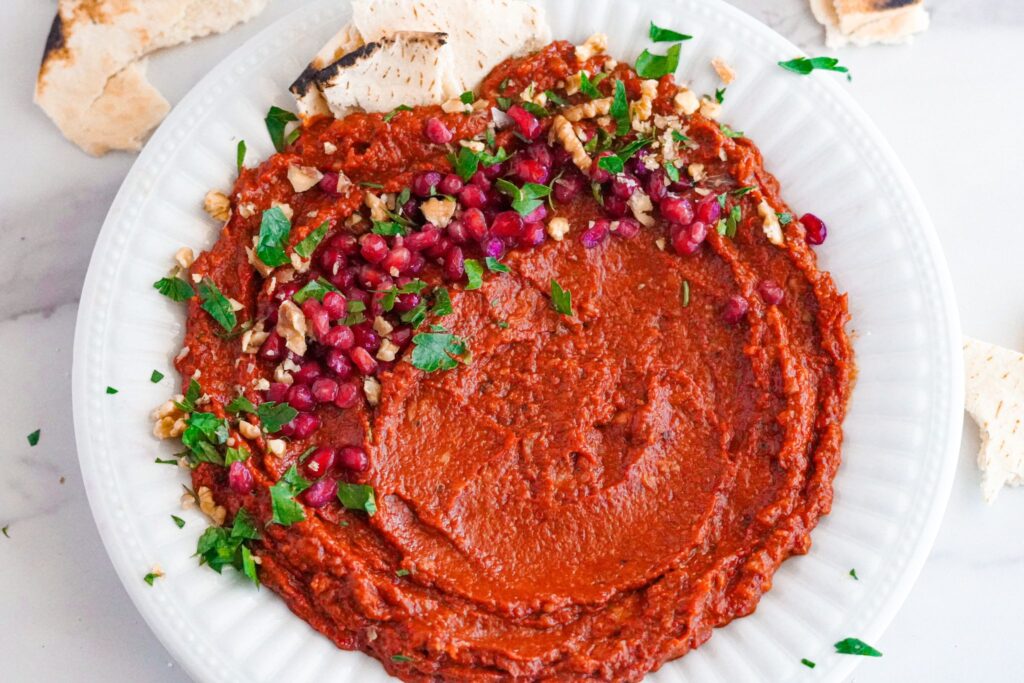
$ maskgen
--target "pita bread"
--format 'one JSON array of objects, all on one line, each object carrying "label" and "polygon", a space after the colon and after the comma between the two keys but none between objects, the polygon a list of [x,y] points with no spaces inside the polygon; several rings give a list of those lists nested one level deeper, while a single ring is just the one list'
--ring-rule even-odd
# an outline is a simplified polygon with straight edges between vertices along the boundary
[{"label": "pita bread", "polygon": [[[421,64],[414,65],[415,73],[406,74],[404,66],[388,71],[386,77],[407,85],[418,80],[443,83],[442,96],[446,99],[476,88],[484,77],[498,64],[510,57],[539,49],[550,42],[551,36],[543,11],[530,3],[518,0],[354,0],[352,23],[341,30],[319,53],[291,87],[303,116],[360,109],[371,111],[387,111],[400,104],[413,104],[411,88],[389,91],[409,93],[405,102],[364,97],[359,104],[342,100],[345,92],[335,89],[335,100],[329,104],[323,97],[327,80],[338,73],[332,63],[348,59],[350,55],[371,43],[381,44],[401,33],[446,34],[446,45],[438,48],[438,68],[451,68],[446,72],[436,72],[429,78]],[[414,97],[417,103],[438,103],[443,100]]]},{"label": "pita bread", "polygon": [[215,3],[202,0],[61,0],[48,39],[35,90],[35,101],[57,125],[65,136],[90,154],[100,155],[112,149],[138,150],[146,136],[168,112],[168,102],[146,81],[143,57],[151,52],[209,34],[222,32],[262,11],[269,0],[224,0]]},{"label": "pita bread", "polygon": [[814,17],[826,28],[826,45],[832,49],[850,45],[863,46],[876,43],[895,44],[909,42],[914,34],[926,30],[929,25],[929,16],[924,7],[924,0],[809,0]]},{"label": "pita bread", "polygon": [[982,472],[982,493],[987,502],[993,502],[1003,485],[1018,486],[1024,484],[1024,354],[977,340],[967,339],[964,345],[966,380],[966,409],[980,428],[981,446],[978,456],[978,464]]}]

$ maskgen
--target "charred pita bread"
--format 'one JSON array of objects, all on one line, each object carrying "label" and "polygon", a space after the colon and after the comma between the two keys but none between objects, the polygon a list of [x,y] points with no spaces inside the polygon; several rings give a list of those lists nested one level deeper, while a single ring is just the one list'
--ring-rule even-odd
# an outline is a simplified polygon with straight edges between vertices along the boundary
[{"label": "charred pita bread", "polygon": [[[357,60],[351,56],[371,43],[383,44],[400,33],[445,34],[445,46],[438,48],[438,68],[450,69],[427,78],[418,63],[415,67],[416,73],[405,73],[404,67],[388,71],[387,77],[405,84],[422,78],[429,82],[444,83],[442,98],[446,99],[476,88],[485,75],[505,59],[541,48],[550,41],[550,32],[542,9],[521,0],[354,0],[353,5],[353,20],[324,47],[291,87],[303,116],[354,110],[387,111],[400,104],[415,104],[411,101],[397,102],[391,99],[377,101],[372,97],[363,98],[359,104],[342,100],[345,91],[334,88],[334,101],[330,103],[324,98],[328,79],[337,76],[336,62]],[[420,96],[416,103],[439,103],[444,100],[426,100]]]},{"label": "charred pita bread", "polygon": [[913,35],[927,29],[929,24],[929,16],[924,7],[924,0],[809,0],[814,17],[826,28],[826,43],[829,47],[836,48],[851,44],[861,46],[877,43],[894,44],[908,42]]},{"label": "charred pita bread", "polygon": [[35,99],[67,138],[92,155],[100,155],[112,149],[137,150],[146,136],[168,111],[169,104],[146,79],[143,57],[156,50],[189,41],[194,38],[224,31],[262,11],[269,0],[224,0],[216,3],[203,0],[61,0],[48,39],[36,86]]},{"label": "charred pita bread", "polygon": [[966,380],[966,409],[980,429],[981,445],[977,463],[982,471],[982,493],[987,502],[993,502],[1004,485],[1017,486],[1024,484],[1024,354],[977,340],[967,339],[964,345]]}]

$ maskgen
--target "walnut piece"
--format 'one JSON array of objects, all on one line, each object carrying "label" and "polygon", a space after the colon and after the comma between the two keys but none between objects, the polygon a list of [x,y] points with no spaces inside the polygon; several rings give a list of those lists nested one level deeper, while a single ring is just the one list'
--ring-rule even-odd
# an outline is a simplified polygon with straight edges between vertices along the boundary
[{"label": "walnut piece", "polygon": [[204,211],[214,219],[222,222],[226,222],[230,219],[231,213],[231,202],[229,197],[220,191],[211,190],[204,196]]},{"label": "walnut piece", "polygon": [[563,217],[553,217],[548,223],[546,227],[546,231],[551,238],[555,241],[560,241],[567,235],[570,230],[570,225],[568,220]]},{"label": "walnut piece", "polygon": [[305,192],[317,185],[324,175],[315,167],[292,164],[288,166],[287,177],[295,192],[300,193]]},{"label": "walnut piece", "polygon": [[421,212],[425,219],[437,227],[443,229],[449,225],[456,209],[456,203],[450,199],[444,199],[433,197],[424,202],[421,206]]},{"label": "walnut piece", "polygon": [[186,427],[185,414],[176,403],[184,400],[183,395],[177,395],[172,399],[167,401],[151,413],[151,417],[154,421],[153,435],[162,440],[181,437]]},{"label": "walnut piece", "polygon": [[278,312],[278,321],[275,330],[285,339],[286,347],[298,355],[304,356],[307,348],[306,341],[306,333],[307,329],[305,317],[301,309],[292,300],[285,300],[280,304]]},{"label": "walnut piece", "polygon": [[206,515],[215,526],[223,526],[226,516],[226,510],[223,506],[217,505],[213,497],[212,491],[207,486],[203,486],[198,489],[197,494],[200,511]]}]

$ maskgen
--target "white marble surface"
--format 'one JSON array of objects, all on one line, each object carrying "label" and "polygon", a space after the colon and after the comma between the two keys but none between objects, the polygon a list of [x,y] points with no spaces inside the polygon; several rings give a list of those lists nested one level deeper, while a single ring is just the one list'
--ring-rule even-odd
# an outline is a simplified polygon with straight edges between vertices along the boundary
[{"label": "white marble surface", "polygon": [[[91,519],[76,460],[70,401],[71,344],[78,298],[94,241],[110,202],[134,158],[121,153],[94,160],[64,141],[30,99],[35,72],[56,3],[52,0],[6,0],[0,4],[0,290],[0,348],[4,356],[0,402],[0,526],[9,525],[9,539],[0,535],[0,658],[4,681],[124,681],[181,682],[187,680],[137,615],[110,566]],[[1024,128],[1017,119],[1024,106],[1024,5],[1017,0],[931,0],[934,27],[911,47],[852,49],[836,52],[856,76],[849,88],[887,136],[916,181],[932,213],[952,271],[966,334],[1024,349],[1024,231],[1016,206],[1024,176]],[[1020,681],[1017,646],[1024,634],[1024,594],[1020,579],[1024,564],[1024,491],[1005,491],[993,507],[982,503],[974,460],[978,432],[968,423],[951,501],[933,552],[907,602],[878,645],[885,657],[865,662],[856,671],[855,681]],[[263,16],[236,31],[157,56],[150,67],[152,78],[173,103],[207,70],[250,36],[297,5],[300,0],[276,0]],[[813,53],[823,54],[822,34],[801,0],[730,0]],[[40,445],[29,449],[25,436],[41,427]]]}]

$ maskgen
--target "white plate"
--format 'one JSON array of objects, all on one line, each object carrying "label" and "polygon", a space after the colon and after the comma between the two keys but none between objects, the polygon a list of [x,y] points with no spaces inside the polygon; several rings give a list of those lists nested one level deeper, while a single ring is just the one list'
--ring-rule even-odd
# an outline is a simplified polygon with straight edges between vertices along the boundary
[{"label": "white plate", "polygon": [[[707,644],[649,677],[656,681],[840,680],[861,658],[832,654],[832,643],[850,635],[875,642],[909,591],[931,547],[950,489],[961,423],[962,383],[958,319],[948,274],[929,218],[907,175],[884,140],[844,90],[842,76],[825,73],[800,78],[775,66],[800,51],[766,27],[718,0],[550,0],[546,2],[555,36],[580,41],[597,29],[611,35],[611,53],[631,59],[644,47],[648,20],[695,35],[684,47],[681,75],[703,93],[715,88],[709,58],[723,56],[740,75],[728,92],[723,119],[758,142],[790,205],[826,217],[832,234],[820,253],[821,264],[849,294],[859,374],[845,427],[846,438],[832,513],[815,529],[811,554],[786,561],[754,614],[716,632]],[[163,275],[180,245],[208,248],[218,232],[199,207],[207,189],[231,187],[237,139],[246,139],[251,161],[272,153],[262,120],[269,105],[292,106],[286,87],[317,48],[348,18],[349,6],[338,0],[315,0],[260,34],[212,71],[173,111],[141,154],[115,200],[99,238],[84,289],[76,332],[73,387],[76,434],[83,475],[96,521],[110,557],[135,604],[159,638],[195,679],[203,681],[385,681],[381,665],[364,654],[340,651],[291,614],[275,594],[199,567],[192,553],[204,524],[198,514],[183,514],[177,504],[185,473],[153,464],[154,455],[169,456],[174,448],[153,440],[148,413],[178,385],[171,363],[183,334],[182,308],[157,296],[150,284]],[[150,588],[141,579],[157,563],[167,574]],[[169,375],[160,385],[148,382],[154,367]],[[183,531],[168,519],[171,512],[187,518]],[[818,662],[813,673],[799,663],[802,656]],[[121,389],[117,396],[104,395],[108,384]],[[855,566],[860,582],[847,576]]]}]

